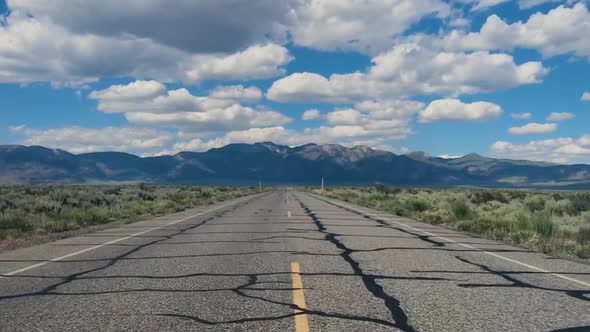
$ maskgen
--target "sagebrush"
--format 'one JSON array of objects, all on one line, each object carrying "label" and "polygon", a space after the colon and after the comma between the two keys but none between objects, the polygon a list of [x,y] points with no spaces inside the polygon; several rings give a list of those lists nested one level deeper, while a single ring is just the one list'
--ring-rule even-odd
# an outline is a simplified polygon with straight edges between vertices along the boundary
[{"label": "sagebrush", "polygon": [[71,231],[94,225],[99,225],[117,221],[131,222],[147,216],[176,212],[189,208],[255,193],[258,188],[246,187],[207,187],[132,185],[82,185],[72,186],[54,185],[56,186],[41,185],[37,186],[0,186],[0,240],[9,238],[13,239],[28,236]]},{"label": "sagebrush", "polygon": [[322,192],[315,192],[331,197],[364,206],[384,210],[399,215],[435,224],[441,224],[496,240],[503,240],[525,245],[533,249],[548,253],[562,254],[584,258],[590,258],[590,192],[554,192],[478,189],[404,189],[379,186],[374,188],[329,188]]}]

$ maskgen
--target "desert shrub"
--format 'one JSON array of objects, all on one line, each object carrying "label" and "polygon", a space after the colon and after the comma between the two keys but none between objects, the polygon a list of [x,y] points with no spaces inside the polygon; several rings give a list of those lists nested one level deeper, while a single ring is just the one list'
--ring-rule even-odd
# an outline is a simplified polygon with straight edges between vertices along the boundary
[{"label": "desert shrub", "polygon": [[462,220],[458,222],[457,222],[456,226],[458,230],[466,232],[471,232],[473,231],[475,222],[472,220]]},{"label": "desert shrub", "polygon": [[544,210],[546,201],[543,196],[537,195],[533,195],[528,197],[524,200],[524,204],[528,209],[529,211],[533,212],[540,211]]},{"label": "desert shrub", "polygon": [[579,248],[575,254],[579,257],[585,259],[586,259],[590,258],[590,246],[582,246],[584,247],[579,247]]},{"label": "desert shrub", "polygon": [[475,191],[470,194],[470,199],[473,204],[478,205],[487,203],[491,201],[497,201],[503,203],[508,203],[509,200],[502,192],[498,191],[484,190],[486,191]]},{"label": "desert shrub", "polygon": [[590,193],[526,191],[522,190],[449,189],[438,190],[413,188],[409,189],[395,189],[394,194],[390,193],[391,188],[380,186],[368,188],[337,188],[323,193],[334,198],[387,211],[400,216],[415,218],[433,224],[445,224],[461,230],[494,239],[508,240],[526,245],[530,248],[549,253],[557,253],[582,257],[590,256],[590,237],[588,227],[590,227]]},{"label": "desert shrub", "polygon": [[584,225],[579,228],[579,229],[576,236],[578,242],[583,245],[587,245],[590,244],[590,225]]},{"label": "desert shrub", "polygon": [[10,238],[39,234],[70,231],[89,226],[103,224],[116,220],[128,222],[138,220],[142,216],[175,212],[197,205],[202,205],[257,192],[258,188],[209,187],[178,187],[147,185],[122,185],[102,186],[98,185],[54,186],[0,186],[0,240]]},{"label": "desert shrub", "polygon": [[430,223],[435,224],[439,224],[450,223],[455,219],[453,214],[446,209],[436,209],[438,210],[426,211],[423,215],[422,213],[421,219]]},{"label": "desert shrub", "polygon": [[576,193],[568,197],[571,202],[573,209],[578,212],[589,211],[590,211],[590,193]]},{"label": "desert shrub", "polygon": [[423,212],[429,209],[430,205],[426,201],[418,199],[410,199],[404,202],[404,204],[406,209],[412,212]]},{"label": "desert shrub", "polygon": [[456,200],[451,202],[450,201],[450,205],[451,211],[458,220],[464,220],[469,218],[472,214],[471,208],[469,206],[465,201]]},{"label": "desert shrub", "polygon": [[395,195],[399,194],[402,190],[399,188],[389,187],[382,185],[377,185],[375,188],[376,191],[383,194],[388,195]]},{"label": "desert shrub", "polygon": [[544,213],[536,212],[531,215],[530,219],[531,225],[533,230],[543,238],[547,238],[552,237],[556,233],[557,229],[556,225],[552,221],[550,216]]},{"label": "desert shrub", "polygon": [[545,208],[544,208],[547,213],[561,216],[564,215],[575,215],[579,213],[576,209],[571,200],[567,199],[555,200],[554,198],[550,198],[545,201]]}]

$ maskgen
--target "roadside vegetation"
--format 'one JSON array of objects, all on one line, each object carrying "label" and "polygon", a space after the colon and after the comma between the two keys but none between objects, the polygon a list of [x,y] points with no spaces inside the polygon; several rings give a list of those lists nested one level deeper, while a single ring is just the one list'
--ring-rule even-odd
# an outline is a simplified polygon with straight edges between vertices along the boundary
[{"label": "roadside vegetation", "polygon": [[0,247],[8,246],[17,241],[75,231],[94,226],[107,224],[117,221],[124,223],[130,223],[151,216],[178,212],[186,209],[256,193],[258,188],[248,187],[192,187],[137,185],[91,185],[67,186],[63,185],[51,186],[42,185],[36,186],[0,186]]},{"label": "roadside vegetation", "polygon": [[590,258],[590,192],[551,192],[508,190],[462,189],[433,190],[429,189],[402,189],[379,186],[372,188],[332,188],[321,192],[315,189],[308,189],[318,194],[363,206],[386,211],[400,216],[407,217],[433,224],[440,224],[490,239],[499,240],[520,244],[532,249],[546,253],[584,258]]}]

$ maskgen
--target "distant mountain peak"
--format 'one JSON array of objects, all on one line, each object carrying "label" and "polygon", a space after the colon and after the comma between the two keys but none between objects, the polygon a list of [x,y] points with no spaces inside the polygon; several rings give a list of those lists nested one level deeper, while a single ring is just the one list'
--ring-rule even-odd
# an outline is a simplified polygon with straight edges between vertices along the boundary
[{"label": "distant mountain peak", "polygon": [[459,158],[479,159],[488,159],[488,158],[483,156],[477,153],[473,152],[471,153],[470,153]]},{"label": "distant mountain peak", "polygon": [[431,155],[423,151],[412,151],[405,154],[405,155],[413,159],[419,160],[423,160],[431,158]]},{"label": "distant mountain peak", "polygon": [[[412,186],[463,186],[555,188],[590,189],[590,165],[559,165],[543,162],[489,158],[473,153],[458,158],[448,159],[433,157],[424,152],[418,151],[399,156],[387,151],[376,150],[366,145],[348,147],[336,144],[307,144],[295,147],[290,147],[267,141],[254,144],[233,144],[203,152],[182,152],[174,156],[158,156],[142,158],[131,154],[116,152],[100,152],[75,155],[62,150],[36,146],[0,145],[0,183],[70,183],[128,181],[179,184],[202,184],[215,185],[238,184],[257,185],[259,180],[270,184],[306,184],[317,183],[321,177],[327,177],[332,184],[347,185],[371,185],[378,184]],[[515,178],[523,180],[517,183],[508,181]]]}]

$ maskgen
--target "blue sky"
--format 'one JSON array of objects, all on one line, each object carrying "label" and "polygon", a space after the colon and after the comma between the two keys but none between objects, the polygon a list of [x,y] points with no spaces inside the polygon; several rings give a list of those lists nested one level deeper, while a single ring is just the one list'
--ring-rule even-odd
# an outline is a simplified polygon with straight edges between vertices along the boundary
[{"label": "blue sky", "polygon": [[170,154],[185,150],[201,151],[231,143],[269,141],[293,146],[308,143],[337,143],[350,146],[363,144],[400,153],[421,150],[433,155],[458,156],[473,152],[496,157],[522,158],[570,163],[590,163],[590,19],[588,1],[530,0],[348,0],[253,0],[228,9],[231,0],[184,3],[171,8],[166,0],[126,4],[120,1],[51,1],[0,0],[0,96],[3,102],[0,123],[0,144],[42,145],[78,153],[109,150],[124,151],[141,155]]}]

